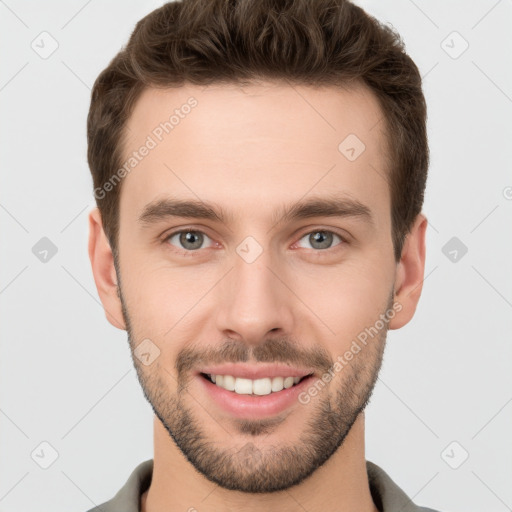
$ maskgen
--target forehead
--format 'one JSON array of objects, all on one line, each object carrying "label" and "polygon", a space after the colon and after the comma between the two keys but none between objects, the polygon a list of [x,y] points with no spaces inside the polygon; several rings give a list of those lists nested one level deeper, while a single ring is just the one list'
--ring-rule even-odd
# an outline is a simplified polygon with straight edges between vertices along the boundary
[{"label": "forehead", "polygon": [[147,203],[168,195],[190,199],[208,200],[225,205],[227,211],[249,209],[274,219],[272,208],[301,199],[311,192],[317,196],[339,192],[384,211],[389,210],[389,193],[387,181],[387,155],[382,111],[376,98],[370,90],[361,85],[351,88],[298,86],[274,81],[248,85],[218,84],[205,87],[188,84],[182,87],[166,89],[147,88],[141,94],[128,121],[124,145],[125,164],[130,160],[133,165],[127,165],[121,196],[121,218],[135,219]]}]

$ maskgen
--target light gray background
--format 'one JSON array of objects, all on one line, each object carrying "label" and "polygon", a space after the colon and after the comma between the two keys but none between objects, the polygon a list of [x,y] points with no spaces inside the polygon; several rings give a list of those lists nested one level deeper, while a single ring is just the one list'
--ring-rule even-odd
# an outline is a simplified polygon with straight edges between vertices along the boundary
[{"label": "light gray background", "polygon": [[[1,342],[0,375],[0,511],[83,511],[114,496],[137,464],[152,456],[152,411],[142,395],[131,360],[125,333],[108,324],[97,295],[87,254],[87,214],[93,207],[92,183],[86,162],[86,120],[91,86],[99,73],[125,42],[138,19],[160,5],[160,1],[26,1],[0,0],[0,46],[1,157],[0,220],[2,233],[0,274]],[[412,322],[399,331],[390,331],[382,372],[367,412],[366,457],[383,467],[416,503],[447,511],[512,511],[512,372],[511,323],[512,301],[512,157],[511,0],[454,1],[370,0],[359,3],[377,18],[397,28],[423,75],[428,106],[431,162],[424,212],[428,215],[426,278],[420,305]],[[30,47],[45,30],[58,42],[58,49],[45,60]],[[43,264],[31,250],[43,236],[54,242],[59,252]],[[469,249],[454,263],[442,249],[455,236]],[[42,442],[49,443],[59,456],[46,470],[39,465],[51,462],[51,449]]]}]

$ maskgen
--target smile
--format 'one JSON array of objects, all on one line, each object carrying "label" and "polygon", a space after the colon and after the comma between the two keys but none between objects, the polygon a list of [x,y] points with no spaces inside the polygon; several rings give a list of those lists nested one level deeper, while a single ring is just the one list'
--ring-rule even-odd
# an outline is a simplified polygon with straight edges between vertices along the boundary
[{"label": "smile", "polygon": [[230,375],[201,374],[217,386],[232,392],[243,395],[254,395],[263,396],[279,392],[297,385],[301,380],[310,376],[298,377],[286,376],[267,377],[256,379],[252,379],[237,377]]}]

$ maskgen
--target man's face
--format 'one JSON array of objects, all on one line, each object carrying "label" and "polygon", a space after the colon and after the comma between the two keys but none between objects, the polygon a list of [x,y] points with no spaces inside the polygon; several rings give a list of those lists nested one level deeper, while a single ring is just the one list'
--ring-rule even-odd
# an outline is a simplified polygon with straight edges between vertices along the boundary
[{"label": "man's face", "polygon": [[[144,341],[146,355],[134,354],[133,360],[145,394],[156,415],[187,459],[207,478],[226,488],[249,492],[268,492],[288,488],[310,475],[338,449],[368,401],[380,368],[387,327],[378,321],[392,309],[396,267],[391,236],[390,198],[385,160],[386,152],[381,110],[372,94],[362,87],[350,90],[266,84],[242,88],[224,85],[144,91],[129,120],[126,157],[144,145],[153,146],[124,179],[120,201],[120,218],[118,276],[124,317],[132,352]],[[289,388],[265,396],[242,394],[220,389],[201,373],[226,363],[267,370],[277,364],[314,375],[299,384],[301,395]],[[223,219],[189,217],[190,209],[179,216],[143,215],[151,204],[168,199],[212,206]],[[347,202],[345,214],[329,215],[319,209],[302,216],[283,215],[293,204],[336,199]],[[170,133],[156,129],[177,109],[181,112]],[[330,380],[320,380],[336,361],[345,361]],[[373,327],[373,334],[362,344],[357,336]],[[182,108],[192,96],[197,103],[193,108]],[[323,385],[310,392],[319,379]],[[352,350],[351,361],[343,355]]]}]

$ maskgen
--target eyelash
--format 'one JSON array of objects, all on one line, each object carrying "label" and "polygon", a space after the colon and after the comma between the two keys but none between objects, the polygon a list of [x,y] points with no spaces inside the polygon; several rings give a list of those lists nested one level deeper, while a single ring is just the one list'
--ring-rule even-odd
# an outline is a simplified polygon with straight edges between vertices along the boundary
[{"label": "eyelash", "polygon": [[[169,241],[172,237],[178,234],[190,232],[202,234],[209,238],[210,238],[205,232],[194,228],[184,228],[174,231],[164,236],[162,243],[172,247],[171,250],[186,256],[190,256],[201,251],[201,249],[191,250],[180,249],[170,244]],[[312,251],[320,254],[325,253],[332,254],[339,246],[346,245],[349,243],[346,237],[343,236],[335,231],[319,228],[304,233],[299,239],[299,241],[308,235],[319,232],[332,234],[338,237],[341,241],[341,242],[332,247],[325,249],[311,249]]]}]

